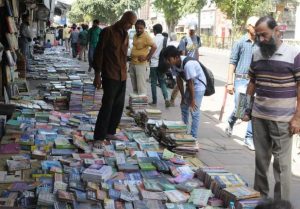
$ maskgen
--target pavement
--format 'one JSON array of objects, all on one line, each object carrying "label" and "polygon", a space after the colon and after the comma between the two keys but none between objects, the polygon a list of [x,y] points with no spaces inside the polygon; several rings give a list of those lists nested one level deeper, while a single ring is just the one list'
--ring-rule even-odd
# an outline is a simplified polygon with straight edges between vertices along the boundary
[{"label": "pavement", "polygon": [[[233,96],[229,95],[227,97],[227,102],[222,122],[218,120],[224,94],[224,87],[227,76],[229,54],[229,50],[212,49],[203,47],[199,50],[201,55],[200,59],[206,66],[212,70],[215,76],[215,85],[216,93],[209,97],[204,97],[201,107],[201,120],[199,130],[199,135],[198,139],[200,146],[198,157],[205,165],[212,166],[223,166],[229,171],[240,174],[249,184],[252,188],[254,180],[255,163],[254,159],[255,155],[254,151],[250,151],[243,143],[243,139],[246,129],[246,123],[239,121],[237,123],[234,127],[232,136],[230,138],[225,134],[224,130],[226,126],[226,120],[233,109]],[[300,199],[298,195],[300,192],[300,159],[299,155],[300,151],[300,142],[299,137],[294,137],[293,142],[292,178],[291,187],[291,201],[295,208],[296,209],[300,209]],[[179,106],[180,96],[177,98],[175,107],[165,108],[163,97],[160,88],[157,88],[158,103],[157,108],[163,110],[162,118],[170,120],[181,120],[181,115]],[[273,196],[274,181],[272,169],[272,164],[269,171],[270,197]],[[132,87],[129,74],[128,73],[125,107],[128,103],[128,96],[132,91]],[[148,83],[148,91],[149,101],[151,101],[151,92],[150,83]],[[83,68],[88,69],[87,63],[81,62]],[[170,88],[168,93],[171,93]]]}]

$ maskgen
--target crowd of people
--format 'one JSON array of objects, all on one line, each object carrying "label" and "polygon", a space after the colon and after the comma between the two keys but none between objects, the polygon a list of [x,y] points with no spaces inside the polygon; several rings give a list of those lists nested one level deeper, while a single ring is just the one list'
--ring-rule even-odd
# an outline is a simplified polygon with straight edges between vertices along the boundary
[{"label": "crowd of people", "polygon": [[[243,121],[252,120],[245,137],[245,142],[255,153],[255,175],[254,188],[267,198],[269,194],[269,186],[267,173],[273,154],[274,160],[273,164],[275,181],[274,198],[288,200],[290,195],[291,153],[292,135],[300,132],[300,91],[299,87],[300,63],[300,52],[297,48],[289,46],[281,41],[281,32],[276,22],[272,17],[267,16],[261,18],[251,17],[246,24],[247,34],[234,44],[231,55],[227,87],[230,94],[241,92],[247,93],[247,97],[252,97],[256,94],[253,107],[247,107]],[[146,63],[150,60],[150,78],[154,80],[152,87],[152,105],[156,105],[156,82],[159,81],[165,101],[168,101],[168,96],[165,92],[163,75],[165,71],[158,71],[161,55],[166,66],[173,71],[182,100],[181,105],[182,120],[188,124],[190,113],[192,117],[190,134],[197,138],[200,115],[200,109],[206,86],[206,79],[197,54],[202,41],[195,36],[192,26],[190,30],[189,35],[181,40],[178,47],[172,46],[166,46],[165,39],[162,34],[161,24],[155,25],[153,29],[155,36],[154,40],[144,31],[145,25],[144,21],[138,20],[134,12],[126,12],[119,22],[102,30],[100,41],[96,48],[93,66],[95,70],[94,85],[99,88],[102,84],[104,89],[103,105],[100,110],[95,130],[94,138],[96,143],[103,143],[114,135],[123,111],[124,104],[127,73],[126,69],[128,40],[127,30],[134,24],[137,32],[133,39],[133,45],[129,70],[134,93],[141,94],[146,92]],[[231,136],[233,126],[236,120],[234,112],[229,118],[226,133]]]},{"label": "crowd of people", "polygon": [[[162,24],[153,25],[154,39],[145,31],[146,25],[144,20],[138,19],[134,12],[128,11],[114,24],[101,30],[98,19],[93,21],[93,25],[89,30],[87,24],[79,27],[75,24],[70,28],[65,25],[62,31],[62,39],[67,51],[71,52],[73,57],[83,61],[87,60],[86,52],[88,49],[89,72],[93,68],[95,73],[94,84],[96,88],[102,87],[104,93],[96,124],[94,135],[94,145],[106,143],[105,141],[113,138],[121,118],[124,109],[127,74],[129,70],[133,93],[142,95],[147,94],[147,71],[150,66],[150,77],[152,97],[151,107],[157,105],[157,81],[160,86],[166,107],[174,106],[175,97],[180,91],[181,97],[180,108],[183,122],[189,124],[190,114],[192,119],[191,123],[190,134],[197,138],[200,121],[201,105],[207,86],[207,78],[200,62],[198,49],[201,45],[201,38],[195,34],[196,26],[190,26],[188,34],[180,40],[179,45],[174,43],[174,38],[168,39],[167,34],[163,34]],[[245,93],[250,100],[255,96],[253,106],[247,107],[243,121],[248,121],[248,126],[244,140],[245,145],[251,150],[255,150],[255,175],[254,188],[265,197],[269,197],[269,186],[267,174],[271,161],[271,157],[274,157],[273,166],[275,182],[274,193],[274,199],[289,200],[290,194],[292,135],[300,132],[300,50],[281,41],[282,34],[274,18],[266,16],[261,18],[255,17],[250,17],[246,24],[247,33],[233,45],[229,62],[228,77],[226,86],[228,94],[234,94],[235,100],[235,107],[227,122],[226,133],[230,138],[237,119],[236,114],[240,94]],[[28,53],[27,43],[31,41],[27,18],[24,16],[21,31],[22,45],[19,46],[26,57]],[[165,78],[167,72],[176,78],[176,84],[170,98],[167,90]],[[135,26],[136,32],[134,36],[130,58],[127,55],[129,42],[128,30]],[[129,69],[126,68],[129,61]]]}]

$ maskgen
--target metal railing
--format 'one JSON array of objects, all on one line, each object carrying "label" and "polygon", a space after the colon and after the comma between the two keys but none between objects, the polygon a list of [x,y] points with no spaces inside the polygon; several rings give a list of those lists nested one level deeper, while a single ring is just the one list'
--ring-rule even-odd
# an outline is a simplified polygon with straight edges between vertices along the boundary
[{"label": "metal railing", "polygon": [[226,49],[230,49],[232,45],[232,37],[226,37],[208,36],[201,36],[202,46],[213,48]]},{"label": "metal railing", "polygon": [[283,39],[283,42],[287,43],[287,44],[300,47],[300,40],[292,39]]}]

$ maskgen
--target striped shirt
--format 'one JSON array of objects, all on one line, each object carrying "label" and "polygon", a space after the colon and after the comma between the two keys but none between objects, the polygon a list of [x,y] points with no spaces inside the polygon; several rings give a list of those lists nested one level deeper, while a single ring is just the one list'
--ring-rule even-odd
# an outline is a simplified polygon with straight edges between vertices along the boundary
[{"label": "striped shirt", "polygon": [[256,48],[256,45],[249,39],[249,35],[247,34],[246,34],[236,42],[235,43],[232,49],[230,59],[230,64],[232,64],[236,66],[236,68],[235,73],[238,74],[248,74],[248,73],[250,66],[253,52]]},{"label": "striped shirt", "polygon": [[262,56],[259,49],[254,52],[253,58],[249,72],[249,76],[252,82],[255,82],[255,91],[256,95],[252,111],[252,116],[273,121],[288,122],[292,119],[296,109],[297,95],[297,84],[300,80],[300,49],[295,47],[290,46],[284,43],[282,43],[278,50],[274,54],[271,58],[267,59]]}]

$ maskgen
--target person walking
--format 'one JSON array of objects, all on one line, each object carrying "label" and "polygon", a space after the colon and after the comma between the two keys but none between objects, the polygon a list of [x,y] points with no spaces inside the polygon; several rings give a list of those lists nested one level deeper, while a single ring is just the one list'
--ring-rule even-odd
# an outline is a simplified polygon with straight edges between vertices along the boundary
[{"label": "person walking", "polygon": [[156,46],[152,39],[146,31],[145,33],[145,21],[140,19],[138,20],[137,20],[135,25],[136,33],[133,38],[133,47],[131,53],[131,62],[129,68],[130,76],[134,94],[139,94],[139,95],[143,94],[147,95],[147,89],[146,82],[148,61],[150,60],[157,47]]},{"label": "person walking", "polygon": [[86,52],[88,43],[88,25],[83,24],[82,27],[83,30],[80,32],[78,38],[78,42],[80,46],[80,48],[78,60],[82,60],[83,59],[85,63],[87,60]]},{"label": "person walking", "polygon": [[76,25],[74,24],[72,27],[72,31],[70,37],[71,46],[72,50],[72,57],[75,58],[77,57],[78,51],[78,44],[79,30],[78,30]]},{"label": "person walking", "polygon": [[137,19],[136,14],[131,11],[126,11],[118,22],[112,25],[103,29],[99,41],[95,50],[93,65],[95,71],[94,86],[99,89],[103,85],[103,92],[102,105],[99,111],[95,127],[94,136],[95,143],[103,142],[106,139],[111,137],[115,134],[122,115],[125,99],[127,72],[126,65],[127,59],[128,39],[128,35],[127,31],[134,25]]},{"label": "person walking", "polygon": [[88,47],[89,47],[88,51],[88,55],[89,67],[88,72],[91,72],[93,60],[94,52],[98,42],[100,34],[102,29],[99,26],[99,20],[95,19],[93,22],[93,26],[88,30]]},{"label": "person walking", "polygon": [[[225,131],[229,138],[231,137],[234,126],[238,118],[236,116],[237,106],[238,108],[239,94],[241,93],[245,93],[249,82],[248,74],[252,57],[253,52],[256,47],[255,42],[255,24],[259,18],[254,16],[248,18],[246,25],[247,33],[240,39],[235,43],[232,49],[230,59],[227,82],[227,90],[229,94],[234,95],[234,102],[235,106],[231,114],[228,119],[228,123]],[[244,139],[244,144],[251,150],[255,150],[253,142],[252,129],[251,122],[248,122],[246,133]]]},{"label": "person walking", "polygon": [[255,170],[254,189],[260,192],[262,196],[267,198],[269,195],[269,189],[268,172],[272,154],[273,156],[273,172],[275,181],[274,192],[274,200],[289,200],[290,196],[291,164],[292,138],[293,134],[298,134],[300,131],[300,49],[282,42],[281,38],[282,34],[279,27],[273,17],[266,16],[259,19],[255,25],[256,39],[259,48],[254,52],[249,72],[250,81],[247,90],[247,96],[252,97],[256,94],[252,108],[248,107],[247,114],[243,119],[247,121],[252,117],[253,136],[255,148]]},{"label": "person walking", "polygon": [[[177,74],[176,78],[178,87],[182,98],[181,103],[181,112],[182,120],[185,124],[189,125],[189,116],[191,112],[192,121],[190,129],[190,133],[193,137],[197,138],[200,119],[200,109],[202,101],[206,88],[206,78],[199,61],[194,58],[189,57],[185,56],[181,56],[181,52],[177,48],[173,46],[168,46],[164,51],[164,57],[166,61],[170,64],[175,72],[173,73]],[[187,82],[186,83],[186,90],[184,91],[183,81]]]},{"label": "person walking", "polygon": [[161,52],[167,45],[167,37],[162,36],[162,26],[161,24],[157,24],[153,26],[153,31],[155,36],[154,38],[154,42],[157,47],[157,48],[153,54],[150,61],[150,77],[151,85],[152,99],[152,103],[150,103],[150,105],[155,106],[157,105],[157,93],[156,89],[157,85],[157,81],[158,81],[165,101],[165,106],[168,107],[170,106],[170,103],[168,99],[168,95],[166,83],[164,78],[165,76],[166,75],[158,70],[159,61],[159,57]]},{"label": "person walking", "polygon": [[63,31],[63,41],[65,45],[66,51],[69,52],[70,52],[70,44],[69,40],[70,41],[71,30],[65,23]]},{"label": "person walking", "polygon": [[189,31],[188,35],[182,38],[178,46],[178,50],[180,51],[182,55],[190,57],[192,57],[198,60],[199,58],[199,49],[201,46],[201,40],[199,36],[197,35],[196,34],[196,26],[194,25],[190,25],[189,27]]},{"label": "person walking", "polygon": [[30,70],[29,60],[31,56],[30,47],[30,45],[32,41],[33,36],[31,28],[29,22],[29,14],[23,14],[22,17],[22,22],[20,26],[20,35],[19,44],[21,52],[25,58],[26,64],[26,71],[30,71],[31,69]]}]

